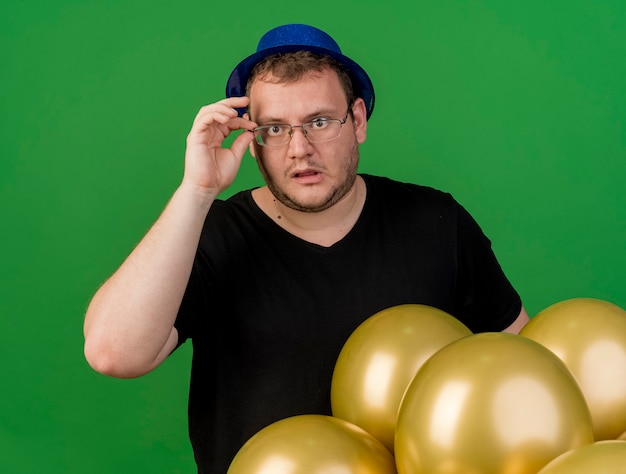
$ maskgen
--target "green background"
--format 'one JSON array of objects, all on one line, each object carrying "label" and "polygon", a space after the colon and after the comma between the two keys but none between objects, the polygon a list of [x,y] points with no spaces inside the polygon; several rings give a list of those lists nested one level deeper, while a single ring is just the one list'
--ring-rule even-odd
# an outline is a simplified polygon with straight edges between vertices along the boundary
[{"label": "green background", "polygon": [[[369,71],[377,91],[377,103],[362,152],[362,170],[448,190],[472,212],[492,240],[499,259],[532,314],[557,301],[573,297],[597,297],[626,307],[626,198],[625,95],[626,59],[626,3],[622,0],[590,1],[566,0],[513,2],[501,0],[278,2],[14,0],[0,6],[0,144],[1,278],[0,292],[2,383],[0,394],[0,472],[96,473],[193,472],[195,467],[186,431],[186,403],[191,348],[184,347],[154,373],[137,380],[114,380],[92,372],[82,356],[82,321],[88,300],[106,277],[112,273],[156,218],[181,178],[186,133],[199,106],[223,98],[225,79],[237,62],[252,52],[260,36],[271,27],[287,22],[305,22],[324,28],[336,38],[345,52]],[[253,160],[248,154],[232,191],[262,183]]]}]

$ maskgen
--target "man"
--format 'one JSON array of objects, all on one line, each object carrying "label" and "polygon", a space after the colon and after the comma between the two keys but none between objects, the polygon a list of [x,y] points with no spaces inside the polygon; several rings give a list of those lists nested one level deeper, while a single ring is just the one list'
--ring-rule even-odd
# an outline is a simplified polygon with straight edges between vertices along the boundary
[{"label": "man", "polygon": [[[224,473],[240,446],[262,427],[289,416],[311,413],[330,414],[330,381],[337,356],[352,331],[368,317],[385,308],[406,303],[433,305],[456,316],[473,331],[518,331],[528,319],[517,294],[500,269],[488,241],[472,218],[448,195],[432,189],[357,173],[359,145],[366,140],[367,121],[374,107],[374,90],[366,71],[344,55],[327,33],[305,25],[286,25],[271,30],[261,39],[257,52],[238,64],[227,84],[227,98],[200,109],[187,139],[184,178],[159,219],[115,274],[98,290],[88,309],[85,324],[85,354],[97,371],[119,377],[137,377],[157,367],[175,348],[190,337],[194,349],[189,404],[189,429],[199,472]],[[247,148],[257,161],[267,186],[240,193],[225,201],[216,198],[233,182]],[[228,148],[222,147],[224,139],[236,130],[243,130]]]}]

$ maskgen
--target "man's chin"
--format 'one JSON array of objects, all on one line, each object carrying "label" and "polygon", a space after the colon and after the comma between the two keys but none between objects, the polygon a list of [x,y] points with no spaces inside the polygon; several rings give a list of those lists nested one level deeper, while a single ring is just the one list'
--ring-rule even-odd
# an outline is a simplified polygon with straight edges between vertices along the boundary
[{"label": "man's chin", "polygon": [[270,188],[270,190],[278,202],[287,208],[301,212],[310,213],[314,213],[323,211],[331,207],[341,199],[336,196],[337,189],[335,189],[323,196],[297,196],[293,194],[290,195],[279,190]]},{"label": "man's chin", "polygon": [[277,198],[283,205],[293,210],[306,213],[312,213],[321,212],[333,206],[336,203],[332,200],[316,201],[297,201],[294,199],[283,199]]}]

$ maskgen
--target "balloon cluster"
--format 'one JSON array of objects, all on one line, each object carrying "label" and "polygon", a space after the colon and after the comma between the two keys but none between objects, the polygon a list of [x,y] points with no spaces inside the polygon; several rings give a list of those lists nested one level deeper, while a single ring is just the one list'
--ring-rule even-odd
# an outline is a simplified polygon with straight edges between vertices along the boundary
[{"label": "balloon cluster", "polygon": [[244,445],[233,461],[227,474],[426,474],[483,473],[528,474],[571,474],[595,472],[626,473],[626,310],[597,299],[577,298],[554,304],[534,316],[518,335],[494,332],[475,334],[448,313],[425,305],[401,305],[376,313],[357,328],[345,344],[335,366],[331,389],[332,416],[303,415],[281,420],[261,430]]}]

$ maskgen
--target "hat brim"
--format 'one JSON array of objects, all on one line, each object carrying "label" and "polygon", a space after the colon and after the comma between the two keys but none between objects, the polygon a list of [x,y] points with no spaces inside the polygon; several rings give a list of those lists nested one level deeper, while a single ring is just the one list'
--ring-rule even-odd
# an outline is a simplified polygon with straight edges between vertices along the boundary
[{"label": "hat brim", "polygon": [[[238,64],[231,74],[227,82],[226,89],[226,97],[235,97],[244,96],[247,83],[251,72],[255,65],[267,57],[274,54],[306,50],[316,54],[327,55],[345,66],[352,78],[353,82],[355,96],[363,99],[366,106],[367,116],[368,120],[373,111],[375,101],[375,97],[373,85],[367,73],[354,61],[344,55],[328,49],[309,45],[297,45],[289,44],[268,48],[250,55]],[[244,114],[246,109],[238,109],[240,115]]]}]

